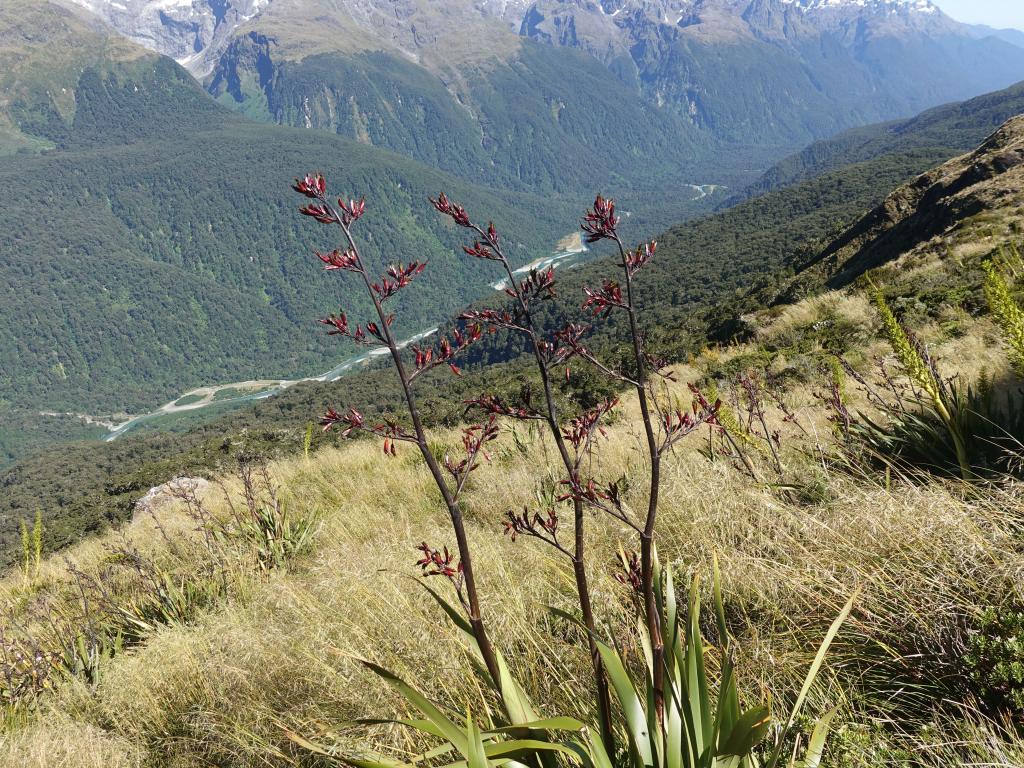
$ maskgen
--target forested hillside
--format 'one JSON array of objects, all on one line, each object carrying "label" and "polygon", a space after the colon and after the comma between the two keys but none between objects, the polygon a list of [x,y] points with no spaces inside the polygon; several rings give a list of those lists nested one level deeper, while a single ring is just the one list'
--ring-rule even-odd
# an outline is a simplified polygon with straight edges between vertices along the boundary
[{"label": "forested hillside", "polygon": [[1006,89],[932,109],[910,119],[855,128],[830,138],[813,143],[802,151],[779,161],[756,182],[721,205],[728,206],[738,201],[795,183],[847,165],[875,158],[885,154],[923,151],[948,156],[971,149],[1011,117],[1024,111],[1024,83],[1019,83]]},{"label": "forested hillside", "polygon": [[649,108],[641,98],[594,59],[576,51],[559,51],[528,41],[516,44],[507,59],[463,65],[452,83],[396,52],[320,53],[276,60],[280,35],[253,32],[235,41],[213,74],[209,89],[219,101],[254,117],[288,125],[331,131],[366,144],[388,148],[471,180],[533,191],[576,191],[600,183],[662,191],[683,183],[730,183],[743,178],[745,155],[731,157],[717,150],[717,143],[677,114]]},{"label": "forested hillside", "polygon": [[[13,51],[26,13],[46,24],[55,16],[71,28],[62,30],[85,51],[74,60],[84,64],[65,88],[74,94],[62,113],[51,89],[33,90],[18,79],[9,94],[28,93],[9,108],[22,134],[54,147],[43,154],[24,152],[6,158],[0,171],[1,328],[0,398],[6,410],[65,411],[108,416],[154,406],[192,385],[254,378],[316,375],[333,366],[335,350],[309,329],[316,318],[338,307],[316,284],[320,269],[311,250],[337,246],[297,227],[287,185],[314,162],[353,195],[372,198],[370,253],[432,261],[433,269],[399,333],[414,333],[486,291],[489,278],[456,257],[451,230],[422,209],[427,197],[446,187],[494,212],[495,221],[511,222],[509,211],[525,212],[535,224],[513,244],[514,257],[524,262],[550,251],[565,232],[570,206],[547,197],[487,191],[395,155],[326,134],[306,133],[251,123],[214,104],[181,68],[167,59],[135,50],[135,58],[104,59],[109,44],[54,5],[18,5],[0,10],[9,25],[1,41]],[[40,40],[29,35],[23,43],[29,48]]]}]

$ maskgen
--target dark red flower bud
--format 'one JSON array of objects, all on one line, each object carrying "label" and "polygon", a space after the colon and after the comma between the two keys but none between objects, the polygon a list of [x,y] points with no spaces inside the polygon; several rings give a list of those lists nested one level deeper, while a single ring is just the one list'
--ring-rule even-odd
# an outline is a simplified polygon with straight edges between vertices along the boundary
[{"label": "dark red flower bud", "polygon": [[604,198],[599,194],[595,200],[593,207],[585,213],[581,224],[581,227],[586,234],[586,243],[593,243],[605,239],[614,239],[616,235],[616,229],[620,219],[615,214],[615,205],[614,200]]},{"label": "dark red flower bud", "polygon": [[351,199],[347,201],[338,198],[338,204],[342,212],[342,223],[347,227],[357,220],[364,214],[366,205],[364,197],[357,201]]},{"label": "dark red flower bud", "polygon": [[614,307],[625,307],[621,286],[615,281],[605,279],[600,290],[595,290],[584,286],[584,292],[587,297],[582,306],[586,309],[590,309],[594,315],[604,314],[606,317]]},{"label": "dark red flower bud", "polygon": [[310,198],[318,198],[322,199],[326,193],[326,182],[324,177],[320,174],[311,175],[307,174],[303,179],[296,179],[292,189]]},{"label": "dark red flower bud", "polygon": [[327,206],[316,203],[312,203],[300,208],[300,213],[314,218],[319,222],[323,224],[332,224],[337,221],[332,211]]},{"label": "dark red flower bud", "polygon": [[359,271],[359,260],[355,251],[351,249],[340,251],[336,249],[326,255],[314,250],[315,255],[325,264],[325,270],[336,270]]},{"label": "dark red flower bud", "polygon": [[455,223],[461,227],[470,228],[472,224],[464,208],[454,203],[448,199],[444,192],[441,192],[436,200],[431,198],[430,201],[437,211],[452,218]]},{"label": "dark red flower bud", "polygon": [[631,275],[638,271],[650,261],[656,251],[657,245],[657,241],[652,241],[638,247],[635,251],[627,252],[625,259],[626,263],[626,267]]}]

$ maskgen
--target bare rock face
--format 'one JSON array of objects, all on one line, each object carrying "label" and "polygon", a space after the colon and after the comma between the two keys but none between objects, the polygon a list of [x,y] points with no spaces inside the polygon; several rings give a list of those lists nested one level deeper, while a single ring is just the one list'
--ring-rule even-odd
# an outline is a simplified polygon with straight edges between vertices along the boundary
[{"label": "bare rock face", "polygon": [[127,37],[148,48],[176,59],[197,75],[208,74],[234,34],[242,26],[274,7],[295,18],[346,17],[367,34],[391,42],[405,51],[428,46],[461,24],[494,19],[524,36],[564,46],[582,48],[606,60],[629,51],[633,46],[649,46],[653,38],[670,38],[680,29],[690,28],[695,35],[728,39],[735,36],[792,38],[804,32],[851,25],[866,19],[892,28],[898,25],[949,22],[929,0],[432,0],[425,3],[418,0],[68,0],[93,12]]},{"label": "bare rock face", "polygon": [[208,72],[236,29],[266,8],[272,0],[70,0],[100,17],[126,37],[150,49],[172,57],[198,75]]}]

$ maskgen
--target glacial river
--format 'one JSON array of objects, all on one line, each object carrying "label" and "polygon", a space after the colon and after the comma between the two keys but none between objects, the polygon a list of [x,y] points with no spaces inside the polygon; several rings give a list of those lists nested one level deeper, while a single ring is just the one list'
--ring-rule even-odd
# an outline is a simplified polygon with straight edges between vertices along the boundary
[{"label": "glacial river", "polygon": [[[177,414],[200,410],[214,406],[238,405],[271,397],[298,383],[312,381],[330,382],[341,378],[353,371],[365,367],[375,357],[388,354],[386,348],[376,347],[349,355],[328,371],[318,376],[292,380],[286,379],[266,379],[207,386],[192,389],[170,402],[151,412],[134,416],[119,424],[111,425],[104,440],[110,442],[143,425]],[[546,269],[550,267],[566,267],[578,262],[586,251],[585,245],[578,243],[540,258],[516,270],[514,274],[525,275],[532,269]],[[401,347],[416,343],[435,334],[438,327],[432,327],[401,341]],[[491,286],[496,290],[504,290],[507,281],[499,281]],[[231,393],[236,390],[240,392],[236,395]]]}]

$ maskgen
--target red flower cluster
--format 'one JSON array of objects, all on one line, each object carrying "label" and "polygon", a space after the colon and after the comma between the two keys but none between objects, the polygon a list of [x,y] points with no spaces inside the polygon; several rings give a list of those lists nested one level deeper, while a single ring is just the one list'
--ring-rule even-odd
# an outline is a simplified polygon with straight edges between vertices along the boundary
[{"label": "red flower cluster", "polygon": [[347,228],[355,221],[362,217],[365,212],[366,203],[364,197],[357,201],[349,199],[347,202],[339,198],[338,204],[342,212],[342,224]]},{"label": "red flower cluster", "polygon": [[500,257],[493,252],[490,248],[476,240],[472,246],[463,246],[463,251],[468,255],[481,259],[496,261],[500,261]]},{"label": "red flower cluster", "polygon": [[365,213],[365,199],[344,201],[340,197],[337,201],[341,214],[340,219],[326,202],[326,180],[322,174],[308,174],[302,179],[296,179],[292,187],[297,193],[320,202],[308,204],[300,209],[300,213],[311,217],[324,224],[340,223],[346,228]]},{"label": "red flower cluster", "polygon": [[504,525],[504,533],[509,536],[514,543],[519,535],[531,535],[543,539],[542,532],[549,535],[551,541],[556,543],[559,521],[557,513],[554,507],[549,508],[544,516],[539,513],[535,513],[531,516],[528,510],[525,506],[521,515],[511,511],[507,511],[507,519]]},{"label": "red flower cluster", "polygon": [[621,286],[614,280],[604,279],[601,289],[596,291],[588,287],[584,287],[584,292],[587,297],[582,307],[591,310],[595,316],[603,314],[607,316],[614,307],[625,307]]},{"label": "red flower cluster", "polygon": [[578,450],[586,445],[592,437],[595,431],[602,436],[606,436],[606,432],[600,424],[601,420],[618,405],[618,399],[609,399],[594,408],[587,410],[569,421],[562,429],[562,435],[564,439]]},{"label": "red flower cluster", "polygon": [[352,431],[365,428],[365,421],[363,415],[354,408],[350,408],[345,415],[341,415],[333,408],[328,408],[324,416],[320,419],[320,423],[325,432],[338,424],[345,424],[346,427],[342,433],[342,437],[348,437]]},{"label": "red flower cluster", "polygon": [[423,555],[416,563],[423,571],[425,576],[442,576],[461,583],[463,568],[461,562],[456,562],[455,555],[445,547],[441,551],[432,548],[425,541],[416,547]]},{"label": "red flower cluster", "polygon": [[349,249],[342,251],[336,249],[326,255],[318,251],[314,251],[315,255],[325,264],[325,270],[330,271],[332,270],[361,271],[361,267],[359,261],[358,256],[353,249]]},{"label": "red flower cluster", "polygon": [[477,407],[492,415],[503,416],[521,420],[541,419],[545,418],[531,407],[529,391],[526,391],[524,398],[525,402],[521,405],[514,405],[508,404],[494,394],[486,393],[475,399],[468,399],[463,402],[469,407]]},{"label": "red flower cluster", "polygon": [[443,458],[445,467],[460,483],[468,473],[473,471],[478,467],[477,458],[482,455],[485,461],[490,461],[490,456],[483,446],[499,437],[499,429],[496,418],[493,414],[486,423],[471,426],[464,429],[462,439],[465,457],[457,462],[447,455]]},{"label": "red flower cluster", "polygon": [[328,206],[318,203],[312,203],[300,208],[300,213],[313,218],[320,223],[325,224],[335,224],[337,220],[334,214]]},{"label": "red flower cluster", "polygon": [[341,424],[345,426],[342,437],[349,437],[353,431],[363,431],[383,438],[383,450],[386,455],[397,456],[396,443],[400,441],[409,442],[416,442],[416,437],[396,422],[390,421],[372,426],[367,426],[364,416],[357,410],[351,407],[343,416],[333,408],[329,408],[324,416],[319,420],[325,432],[336,425]]},{"label": "red flower cluster", "polygon": [[473,324],[461,330],[455,330],[452,335],[452,342],[446,337],[441,339],[436,350],[429,348],[422,348],[416,345],[410,347],[414,354],[415,371],[410,378],[411,380],[420,374],[439,365],[447,364],[453,373],[457,376],[461,375],[461,371],[452,361],[458,354],[483,337],[483,330],[481,325]]},{"label": "red flower cluster", "polygon": [[[531,270],[529,276],[518,285],[518,292],[524,301],[529,302],[535,299],[544,300],[554,298],[556,294],[555,289],[554,268],[552,267],[544,271]],[[516,298],[516,291],[510,287],[505,289],[505,293],[512,298]]]},{"label": "red flower cluster", "polygon": [[[340,335],[361,344],[373,343],[368,340],[367,335],[371,336],[379,343],[386,344],[387,340],[385,334],[377,322],[368,322],[365,326],[357,325],[355,331],[351,331],[346,314],[340,311],[338,315],[333,314],[317,321],[321,324],[328,326],[333,330],[328,330],[328,335]],[[395,316],[391,314],[385,318],[388,327],[393,323]]]},{"label": "red flower cluster", "polygon": [[468,310],[459,315],[458,319],[468,321],[483,323],[491,327],[491,333],[496,328],[502,328],[521,331],[526,329],[517,323],[510,312],[506,310],[485,309],[483,310]]},{"label": "red flower cluster", "polygon": [[635,251],[626,252],[625,261],[626,267],[631,276],[637,272],[653,258],[657,247],[657,241],[652,241],[637,247]]},{"label": "red flower cluster", "polygon": [[616,231],[620,218],[615,215],[615,201],[598,195],[595,200],[593,207],[584,214],[581,227],[586,234],[586,243],[594,243],[604,239],[613,239],[617,236]]},{"label": "red flower cluster", "polygon": [[689,433],[698,426],[712,420],[720,404],[716,403],[704,418],[695,418],[693,414],[677,408],[671,411],[667,411],[662,414],[662,423],[668,440],[673,442]]},{"label": "red flower cluster", "polygon": [[642,587],[641,566],[640,560],[636,552],[628,552],[620,551],[618,556],[622,570],[621,572],[615,575],[615,579],[622,584],[631,587],[635,592],[639,593]]},{"label": "red flower cluster", "polygon": [[590,326],[570,323],[553,333],[553,337],[559,345],[556,354],[557,361],[561,362],[575,355],[586,352],[586,347],[581,343],[584,336],[590,331]]},{"label": "red flower cluster", "polygon": [[361,327],[357,326],[356,334],[350,331],[347,315],[343,312],[339,312],[337,315],[333,314],[325,318],[321,318],[318,322],[333,329],[328,331],[328,335],[341,335],[352,339],[357,342],[361,343],[365,342],[365,333]]},{"label": "red flower cluster", "polygon": [[[722,405],[719,399],[714,404],[710,403],[700,389],[695,384],[690,384],[688,388],[694,397],[695,409],[696,411],[699,407],[699,411],[716,414]],[[706,420],[707,423],[713,424],[717,423],[714,417]]]},{"label": "red flower cluster", "polygon": [[316,199],[322,199],[326,193],[326,181],[323,175],[319,174],[308,174],[301,180],[297,178],[292,186],[295,191],[309,198]]},{"label": "red flower cluster", "polygon": [[[450,216],[457,225],[463,227],[468,228],[472,227],[472,223],[463,207],[452,202],[448,199],[444,192],[441,192],[436,200],[430,199],[431,203],[437,211],[444,215]],[[489,231],[493,230],[493,224],[489,229]]]},{"label": "red flower cluster", "polygon": [[556,498],[556,501],[561,502],[576,499],[590,504],[597,507],[601,506],[600,502],[608,499],[606,492],[598,487],[594,479],[590,479],[586,481],[567,479],[560,481],[560,484],[567,487],[567,491]]},{"label": "red flower cluster", "polygon": [[383,278],[380,283],[375,283],[371,286],[381,302],[386,300],[411,283],[413,278],[423,272],[427,265],[426,262],[414,262],[405,265],[399,264],[389,266],[387,273],[388,277]]}]

